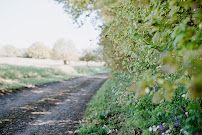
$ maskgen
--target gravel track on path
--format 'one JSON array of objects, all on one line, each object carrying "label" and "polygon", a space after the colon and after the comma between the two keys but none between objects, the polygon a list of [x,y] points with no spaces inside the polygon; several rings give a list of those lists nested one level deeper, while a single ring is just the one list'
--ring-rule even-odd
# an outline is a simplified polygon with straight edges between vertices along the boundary
[{"label": "gravel track on path", "polygon": [[5,96],[0,98],[0,134],[4,135],[60,135],[73,134],[77,128],[78,124],[81,123],[81,119],[85,111],[87,104],[96,92],[106,80],[108,76],[107,74],[99,74],[86,77],[82,77],[73,79],[67,81],[55,83],[31,89],[26,89],[20,92]]}]

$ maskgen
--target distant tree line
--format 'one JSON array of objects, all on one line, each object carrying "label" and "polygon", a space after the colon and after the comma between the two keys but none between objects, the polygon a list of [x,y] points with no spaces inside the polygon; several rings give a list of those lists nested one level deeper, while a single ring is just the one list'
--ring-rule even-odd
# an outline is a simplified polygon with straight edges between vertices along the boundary
[{"label": "distant tree line", "polygon": [[88,66],[88,62],[91,61],[95,61],[99,62],[103,61],[102,49],[100,48],[96,48],[98,49],[90,50],[85,50],[84,49],[83,54],[80,58],[81,61],[86,61],[87,62],[87,66]]},{"label": "distant tree line", "polygon": [[71,60],[72,61],[79,61],[77,60],[85,61],[88,63],[90,61],[103,61],[102,53],[102,49],[100,48],[95,49],[93,50],[91,49],[87,50],[83,50],[82,54],[79,54],[79,52],[72,41],[66,41],[66,40],[62,38],[58,40],[57,40],[54,45],[53,48],[50,48],[43,43],[41,42],[36,42],[34,43],[29,47],[25,49],[20,49],[15,47],[11,45],[7,45],[3,46],[0,50],[0,57],[21,57],[28,58],[47,59],[54,59],[63,60],[64,64],[69,64]]}]

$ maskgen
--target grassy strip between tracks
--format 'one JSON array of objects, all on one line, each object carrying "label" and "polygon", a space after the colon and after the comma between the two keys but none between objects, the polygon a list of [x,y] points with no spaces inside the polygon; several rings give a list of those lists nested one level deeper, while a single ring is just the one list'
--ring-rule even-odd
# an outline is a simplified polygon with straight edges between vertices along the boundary
[{"label": "grassy strip between tracks", "polygon": [[106,72],[106,69],[103,67],[94,67],[78,66],[72,67],[76,72],[76,74],[68,74],[58,69],[50,68],[29,67],[23,66],[7,65],[3,64],[5,65],[0,65],[0,95],[2,95],[6,93],[9,93],[17,91],[24,88],[34,87],[40,85],[66,80],[70,79],[71,78],[77,77],[85,75],[90,75],[103,72]]}]

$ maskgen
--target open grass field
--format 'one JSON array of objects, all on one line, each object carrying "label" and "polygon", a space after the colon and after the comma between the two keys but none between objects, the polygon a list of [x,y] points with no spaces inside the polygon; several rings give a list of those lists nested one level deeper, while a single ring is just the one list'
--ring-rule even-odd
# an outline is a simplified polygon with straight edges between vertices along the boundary
[{"label": "open grass field", "polygon": [[[64,66],[63,61],[61,60],[45,59],[41,59],[27,58],[11,57],[0,57],[0,64],[7,64],[23,66],[27,66],[42,67],[53,67]],[[85,66],[87,65],[87,62],[83,61],[70,61],[70,65],[73,66]],[[90,66],[103,66],[104,64],[104,62],[98,62],[90,61],[88,64]]]},{"label": "open grass field", "polygon": [[51,83],[59,81],[68,80],[68,79],[80,76],[89,75],[98,73],[107,72],[106,68],[102,66],[102,63],[97,63],[93,62],[89,63],[89,67],[85,66],[86,62],[71,62],[70,65],[63,65],[62,61],[54,60],[41,59],[11,58],[0,58],[0,94],[13,92],[20,89],[27,87],[33,87],[44,84],[49,83]]}]

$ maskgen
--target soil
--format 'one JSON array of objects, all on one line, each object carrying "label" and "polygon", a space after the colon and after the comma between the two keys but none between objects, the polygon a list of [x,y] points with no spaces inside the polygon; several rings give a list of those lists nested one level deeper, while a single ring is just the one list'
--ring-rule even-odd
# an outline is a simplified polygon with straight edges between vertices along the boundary
[{"label": "soil", "polygon": [[88,103],[92,97],[106,80],[108,78],[108,74],[98,74],[90,76],[77,78],[66,81],[50,84],[38,87],[39,88],[26,89],[22,91],[1,97],[0,98],[0,134],[5,135],[63,135],[74,134],[80,123],[82,123],[82,117],[84,114]]}]

